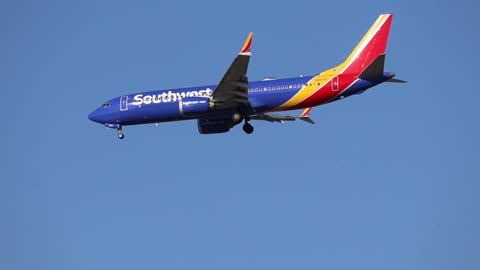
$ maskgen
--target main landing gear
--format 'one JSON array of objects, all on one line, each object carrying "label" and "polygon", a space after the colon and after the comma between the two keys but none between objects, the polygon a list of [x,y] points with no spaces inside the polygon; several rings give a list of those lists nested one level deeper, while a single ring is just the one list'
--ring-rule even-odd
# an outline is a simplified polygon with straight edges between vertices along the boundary
[{"label": "main landing gear", "polygon": [[237,112],[236,112],[232,114],[232,118],[233,124],[234,125],[240,124],[244,119],[245,121],[245,122],[243,126],[243,130],[246,134],[250,134],[253,133],[254,129],[254,128],[250,123],[249,125],[250,118],[246,115],[242,115],[241,113]]},{"label": "main landing gear", "polygon": [[249,118],[248,121],[246,118],[245,120],[245,124],[243,126],[243,130],[246,134],[250,134],[253,133],[254,129],[254,127],[249,123],[248,122]]}]

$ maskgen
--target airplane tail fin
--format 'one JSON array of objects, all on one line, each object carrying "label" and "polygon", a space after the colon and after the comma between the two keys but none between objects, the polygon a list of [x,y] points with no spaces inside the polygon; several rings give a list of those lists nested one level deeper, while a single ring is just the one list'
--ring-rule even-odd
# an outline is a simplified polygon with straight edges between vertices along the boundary
[{"label": "airplane tail fin", "polygon": [[353,74],[358,74],[359,78],[365,79],[378,77],[383,75],[384,69],[385,53],[393,15],[391,14],[382,14],[377,19],[362,39],[344,62],[340,65],[342,72]]}]

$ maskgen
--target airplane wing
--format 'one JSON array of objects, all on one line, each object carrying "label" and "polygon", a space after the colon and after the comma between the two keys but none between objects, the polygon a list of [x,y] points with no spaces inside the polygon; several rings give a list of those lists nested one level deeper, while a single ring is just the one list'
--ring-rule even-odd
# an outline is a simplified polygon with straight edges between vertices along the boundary
[{"label": "airplane wing", "polygon": [[251,56],[250,49],[252,41],[253,33],[250,32],[240,52],[233,61],[229,68],[213,92],[212,97],[215,109],[242,108],[251,110],[251,104],[248,98],[248,81],[247,72],[250,56]]},{"label": "airplane wing", "polygon": [[315,123],[309,116],[309,114],[311,110],[311,108],[306,108],[300,116],[291,116],[278,114],[268,113],[263,113],[252,115],[251,114],[250,119],[255,120],[262,120],[272,122],[276,122],[283,123],[286,121],[294,121],[298,119],[301,120],[305,121],[312,124],[316,124]]}]

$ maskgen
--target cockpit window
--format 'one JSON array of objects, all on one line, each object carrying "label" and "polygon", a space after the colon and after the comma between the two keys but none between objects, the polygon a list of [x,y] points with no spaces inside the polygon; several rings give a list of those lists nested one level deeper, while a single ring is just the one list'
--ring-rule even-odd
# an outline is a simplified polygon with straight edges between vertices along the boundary
[{"label": "cockpit window", "polygon": [[110,106],[110,102],[107,102],[103,104],[102,107],[105,108],[109,106]]}]

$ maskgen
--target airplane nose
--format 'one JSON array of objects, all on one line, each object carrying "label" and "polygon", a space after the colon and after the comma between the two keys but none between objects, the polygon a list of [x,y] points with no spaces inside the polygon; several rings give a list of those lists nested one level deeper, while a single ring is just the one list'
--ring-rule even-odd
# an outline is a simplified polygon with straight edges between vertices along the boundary
[{"label": "airplane nose", "polygon": [[88,115],[89,120],[99,123],[100,123],[100,121],[97,111],[94,111]]}]

